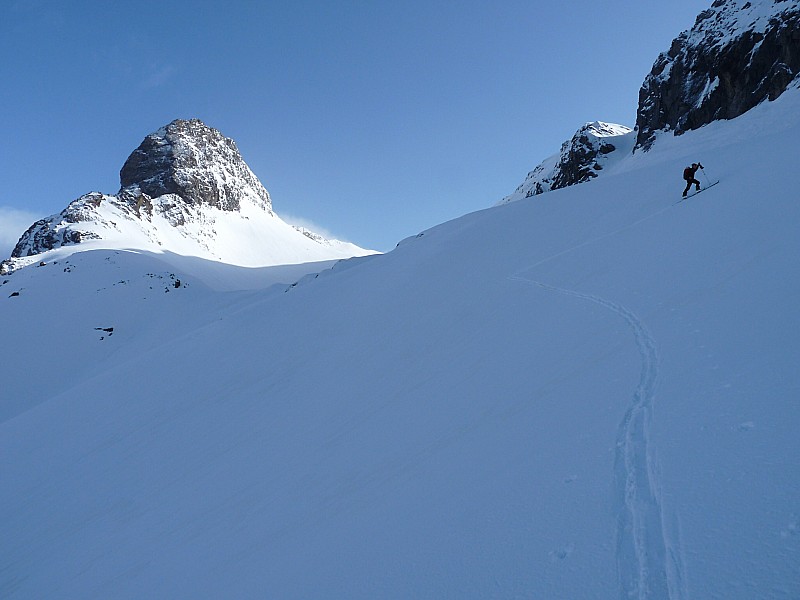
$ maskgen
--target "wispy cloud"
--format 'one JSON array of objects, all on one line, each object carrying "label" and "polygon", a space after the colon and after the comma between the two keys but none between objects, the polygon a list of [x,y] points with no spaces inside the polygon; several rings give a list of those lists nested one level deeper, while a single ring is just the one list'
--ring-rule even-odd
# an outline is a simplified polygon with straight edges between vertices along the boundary
[{"label": "wispy cloud", "polygon": [[9,257],[14,247],[23,233],[37,220],[43,216],[9,207],[0,206],[0,260]]},{"label": "wispy cloud", "polygon": [[167,64],[157,66],[152,69],[142,82],[141,86],[143,90],[147,90],[159,87],[168,82],[177,71],[177,69],[171,65]]},{"label": "wispy cloud", "polygon": [[305,218],[282,213],[278,216],[284,221],[292,226],[308,230],[325,238],[331,240],[348,241],[324,228]]}]

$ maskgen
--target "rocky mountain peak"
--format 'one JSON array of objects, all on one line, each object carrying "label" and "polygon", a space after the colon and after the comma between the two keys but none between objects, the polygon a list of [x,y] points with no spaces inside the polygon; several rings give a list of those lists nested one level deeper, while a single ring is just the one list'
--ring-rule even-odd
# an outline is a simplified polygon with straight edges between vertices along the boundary
[{"label": "rocky mountain peak", "polygon": [[670,48],[658,57],[640,89],[636,124],[637,134],[636,146],[647,149],[653,143],[657,130],[672,131],[677,134],[696,129],[715,120],[735,118],[765,100],[773,100],[797,80],[800,69],[800,4],[795,0],[716,0],[710,8],[702,12],[691,29],[680,34],[672,43]]},{"label": "rocky mountain peak", "polygon": [[268,193],[243,160],[234,141],[197,119],[184,120],[178,119],[148,135],[126,160],[120,172],[121,196],[137,198],[144,194],[151,198],[172,194],[177,196],[187,203],[194,206],[207,205],[226,211],[239,211],[242,199],[247,198],[264,210],[271,211],[271,201]]},{"label": "rocky mountain peak", "polygon": [[120,173],[121,189],[114,195],[92,192],[72,201],[62,212],[36,222],[21,236],[9,259],[0,263],[0,274],[6,274],[31,263],[32,257],[63,247],[92,242],[87,246],[165,251],[246,266],[264,266],[336,259],[373,253],[346,242],[331,240],[287,224],[273,212],[269,194],[244,161],[234,141],[197,119],[174,121],[147,136],[125,162]]},{"label": "rocky mountain peak", "polygon": [[533,170],[529,172],[524,182],[510,195],[502,199],[499,205],[588,181],[598,176],[607,164],[613,152],[617,157],[631,151],[632,143],[632,130],[626,126],[598,121],[587,123],[577,130],[573,136],[562,144],[560,152],[542,162]]}]

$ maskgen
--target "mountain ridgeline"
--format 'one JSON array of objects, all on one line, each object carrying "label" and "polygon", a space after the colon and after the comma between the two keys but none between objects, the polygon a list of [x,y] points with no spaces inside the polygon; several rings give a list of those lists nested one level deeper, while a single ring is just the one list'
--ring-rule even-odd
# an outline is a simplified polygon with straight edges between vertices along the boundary
[{"label": "mountain ridgeline", "polygon": [[528,174],[524,182],[511,194],[497,204],[502,204],[591,180],[625,153],[648,150],[660,133],[671,132],[678,135],[718,120],[735,118],[766,100],[774,100],[790,87],[797,86],[800,69],[800,6],[795,0],[716,0],[711,7],[697,16],[694,26],[674,39],[669,49],[659,55],[640,89],[635,129],[615,124],[596,122],[583,125],[571,139],[563,143],[560,153],[546,159]]}]

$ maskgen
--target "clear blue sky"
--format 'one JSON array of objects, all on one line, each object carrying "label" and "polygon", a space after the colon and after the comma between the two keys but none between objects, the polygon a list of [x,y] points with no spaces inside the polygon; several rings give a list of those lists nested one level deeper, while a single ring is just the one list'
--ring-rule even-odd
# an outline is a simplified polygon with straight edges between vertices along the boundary
[{"label": "clear blue sky", "polygon": [[0,144],[0,254],[7,257],[16,239],[33,220],[59,212],[73,199],[89,191],[117,192],[121,165],[147,134],[176,118],[198,118],[235,140],[248,164],[272,195],[275,211],[288,220],[303,219],[327,233],[378,250],[390,250],[399,240],[444,221],[489,206],[515,189],[531,168],[550,155],[586,121],[601,120],[633,126],[639,87],[658,54],[710,4],[711,0],[651,0],[544,2],[510,0],[457,1],[187,1],[3,0],[0,4],[0,120],[3,135]]}]

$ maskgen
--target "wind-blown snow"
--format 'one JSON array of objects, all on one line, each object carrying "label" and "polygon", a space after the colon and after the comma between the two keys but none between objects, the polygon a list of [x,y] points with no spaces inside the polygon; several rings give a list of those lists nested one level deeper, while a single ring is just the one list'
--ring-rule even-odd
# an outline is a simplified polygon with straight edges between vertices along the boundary
[{"label": "wind-blown snow", "polygon": [[[15,271],[0,287],[4,419],[0,427],[0,594],[5,598],[666,598],[800,598],[800,469],[798,337],[800,182],[794,151],[800,132],[800,92],[792,91],[737,118],[676,137],[663,136],[649,152],[630,155],[588,185],[579,185],[465,216],[403,242],[392,253],[347,261],[289,288],[268,277],[246,291],[215,291],[157,254],[98,249]],[[679,205],[682,167],[698,159],[719,185]]]}]

